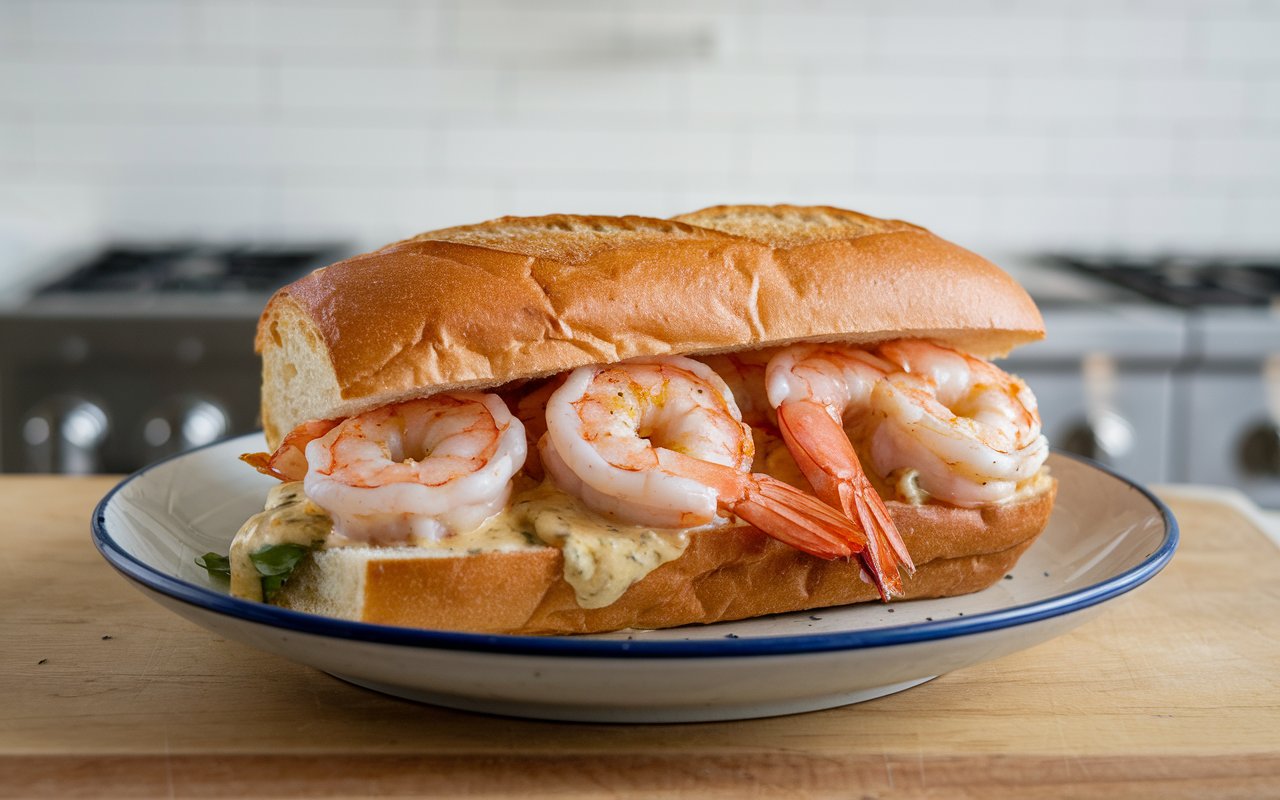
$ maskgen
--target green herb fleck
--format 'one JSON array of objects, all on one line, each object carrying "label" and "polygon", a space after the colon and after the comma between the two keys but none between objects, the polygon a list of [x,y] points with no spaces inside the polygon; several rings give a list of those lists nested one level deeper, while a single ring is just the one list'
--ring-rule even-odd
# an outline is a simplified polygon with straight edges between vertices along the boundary
[{"label": "green herb fleck", "polygon": [[218,577],[229,579],[231,572],[230,561],[228,557],[213,552],[209,552],[201,556],[196,558],[195,563],[205,569],[211,577]]},{"label": "green herb fleck", "polygon": [[251,554],[250,558],[259,574],[265,577],[286,576],[291,573],[303,556],[309,553],[311,548],[305,545],[293,544],[280,544],[265,547]]},{"label": "green herb fleck", "polygon": [[261,577],[261,582],[264,598],[268,602],[272,601],[281,590],[288,576],[286,575],[275,575]]},{"label": "green herb fleck", "polygon": [[269,603],[277,595],[302,558],[312,551],[313,547],[299,544],[280,544],[265,547],[253,553],[249,557],[257,572],[262,576],[261,580],[264,597]]}]

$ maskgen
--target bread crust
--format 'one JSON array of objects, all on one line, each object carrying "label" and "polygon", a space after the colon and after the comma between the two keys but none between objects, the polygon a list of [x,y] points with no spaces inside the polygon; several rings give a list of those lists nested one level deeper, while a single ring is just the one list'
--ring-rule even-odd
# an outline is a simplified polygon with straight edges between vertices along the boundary
[{"label": "bread crust", "polygon": [[657,354],[705,354],[812,340],[866,342],[904,336],[935,339],[988,358],[1043,336],[1043,320],[1022,287],[991,263],[914,225],[831,208],[743,206],[706,209],[673,220],[562,215],[506,219],[423,234],[316,272],[278,291],[260,319],[256,344],[264,359],[262,413],[268,441],[274,448],[286,432],[307,419],[345,416],[422,394],[466,388],[482,388],[557,373],[583,365]]},{"label": "bread crust", "polygon": [[[256,344],[264,359],[262,422],[273,449],[290,429],[307,420],[348,416],[404,399],[443,391],[493,387],[593,364],[661,354],[700,355],[810,341],[866,343],[901,337],[935,340],[987,358],[1043,336],[1043,320],[1025,290],[991,263],[914,225],[829,207],[719,206],[673,218],[556,216],[512,218],[429,232],[318,271],[278,291],[261,315]],[[745,526],[692,533],[684,555],[653,570],[608,607],[583,610],[563,575],[562,553],[554,547],[440,558],[407,551],[342,548],[321,551],[299,568],[275,602],[289,608],[381,624],[511,634],[572,634],[714,622],[874,600],[878,592],[861,578],[858,562],[822,561]],[[919,570],[904,581],[906,598],[949,596],[984,589],[1005,573],[1048,523],[1056,487],[1050,479],[1042,492],[1021,502],[975,509],[887,504]]]},{"label": "bread crust", "polygon": [[[509,634],[583,634],[630,628],[662,628],[695,623],[708,623],[877,600],[876,589],[860,579],[857,561],[823,561],[781,543],[748,525],[694,533],[683,556],[659,567],[631,587],[617,602],[600,609],[582,609],[564,578],[561,554],[556,548],[439,558],[355,557],[340,550],[324,551],[299,568],[275,602],[288,608],[373,623],[434,629]],[[1005,574],[1048,524],[1057,484],[1050,479],[1040,493],[1018,502],[975,509],[888,502],[889,511],[917,565],[916,574],[903,580],[906,599],[952,596],[985,589]],[[334,586],[350,586],[349,596],[334,599]]]}]

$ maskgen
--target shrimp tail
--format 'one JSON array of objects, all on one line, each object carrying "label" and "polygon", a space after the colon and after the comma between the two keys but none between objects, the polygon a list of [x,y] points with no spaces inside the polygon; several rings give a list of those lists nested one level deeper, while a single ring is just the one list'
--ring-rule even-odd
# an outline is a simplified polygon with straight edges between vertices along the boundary
[{"label": "shrimp tail", "polygon": [[829,560],[848,557],[863,552],[868,546],[867,537],[847,518],[834,512],[832,508],[816,498],[790,485],[764,474],[752,474],[750,487],[742,500],[732,507],[732,512],[740,518],[782,542],[812,555]]},{"label": "shrimp tail", "polygon": [[720,506],[739,518],[787,545],[823,559],[847,558],[863,551],[868,543],[862,531],[849,519],[817,498],[768,475],[744,473],[729,467],[697,459],[662,448],[657,451],[661,465],[673,472],[715,488]]},{"label": "shrimp tail", "polygon": [[861,527],[867,544],[860,557],[884,601],[903,594],[899,564],[912,574],[916,568],[881,498],[868,479],[848,438],[824,406],[812,401],[785,402],[778,407],[779,426],[785,442],[801,470],[820,499],[841,510]]},{"label": "shrimp tail", "polygon": [[341,419],[313,420],[302,423],[286,435],[274,452],[269,454],[264,452],[242,454],[239,459],[263,474],[285,482],[303,480],[307,471],[305,452],[306,447],[312,440],[322,437],[339,424]]}]

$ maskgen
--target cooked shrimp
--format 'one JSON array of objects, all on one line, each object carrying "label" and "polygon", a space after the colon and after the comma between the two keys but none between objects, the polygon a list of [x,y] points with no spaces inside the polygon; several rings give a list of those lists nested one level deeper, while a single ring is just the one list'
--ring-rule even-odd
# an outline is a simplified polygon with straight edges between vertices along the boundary
[{"label": "cooked shrimp", "polygon": [[538,453],[538,442],[546,431],[546,405],[549,398],[564,382],[564,375],[558,375],[529,390],[524,387],[514,395],[514,414],[524,426],[527,444],[527,454],[523,470],[532,478],[540,481],[545,474]]},{"label": "cooked shrimp", "polygon": [[663,357],[575,369],[547,403],[547,432],[540,444],[543,465],[558,485],[596,511],[631,524],[684,529],[714,523],[731,513],[784,543],[825,559],[847,557],[864,549],[866,540],[848,519],[810,495],[770,477],[750,472],[754,449],[750,433],[725,383],[708,366],[684,357]]},{"label": "cooked shrimp", "polygon": [[352,539],[387,543],[415,538],[433,540],[475,529],[504,508],[510,495],[512,478],[525,462],[526,444],[523,427],[495,394],[459,393],[437,395],[386,406],[345,420],[305,446],[307,469],[303,484],[307,495],[334,518],[336,532]]},{"label": "cooked shrimp", "polygon": [[712,368],[728,387],[741,413],[742,421],[755,430],[761,428],[777,432],[776,413],[768,401],[766,390],[766,369],[772,354],[768,349],[706,356],[695,359]]},{"label": "cooked shrimp", "polygon": [[779,351],[769,363],[766,377],[769,402],[777,409],[778,421],[784,441],[818,497],[842,511],[861,526],[869,546],[859,556],[884,600],[903,592],[899,564],[913,573],[914,564],[881,498],[868,479],[843,425],[846,419],[866,415],[873,389],[893,368],[892,364],[863,350],[837,345],[795,345]]},{"label": "cooked shrimp", "polygon": [[305,448],[313,440],[326,434],[340,423],[342,419],[316,420],[304,422],[284,437],[281,443],[273,453],[254,453],[241,455],[240,459],[262,473],[286,482],[301,481],[307,472]]},{"label": "cooked shrimp", "polygon": [[921,341],[895,341],[879,347],[880,353],[897,365],[899,371],[875,387],[871,400],[872,409],[884,419],[872,436],[870,450],[875,467],[882,475],[907,466],[918,471],[917,484],[932,496],[953,505],[971,507],[1004,501],[1016,492],[1018,484],[1037,474],[1048,455],[1048,442],[1042,434],[1036,399],[1024,382],[988,362],[950,349]]}]

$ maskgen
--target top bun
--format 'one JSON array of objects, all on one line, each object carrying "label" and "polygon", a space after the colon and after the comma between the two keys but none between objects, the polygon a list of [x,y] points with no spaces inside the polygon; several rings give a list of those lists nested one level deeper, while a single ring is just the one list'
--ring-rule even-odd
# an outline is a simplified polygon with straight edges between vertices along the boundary
[{"label": "top bun", "polygon": [[274,448],[285,433],[304,420],[347,416],[392,402],[441,391],[481,388],[553,374],[584,365],[659,354],[706,354],[807,341],[871,342],[898,337],[929,338],[987,358],[1043,337],[1043,321],[1032,300],[1014,280],[988,261],[917,226],[830,207],[718,206],[669,219],[563,215],[506,218],[426,233],[319,270],[277,291],[262,314],[255,344],[264,361],[262,413],[267,440]]}]

